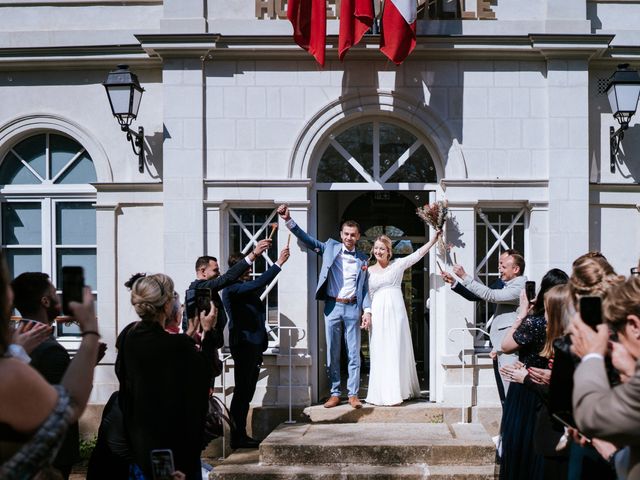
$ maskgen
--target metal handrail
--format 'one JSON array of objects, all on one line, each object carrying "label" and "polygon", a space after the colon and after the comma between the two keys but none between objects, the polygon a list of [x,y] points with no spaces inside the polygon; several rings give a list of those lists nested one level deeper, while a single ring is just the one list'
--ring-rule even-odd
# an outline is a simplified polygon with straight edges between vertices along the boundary
[{"label": "metal handrail", "polygon": [[[288,331],[288,339],[289,351],[288,368],[289,398],[288,402],[289,418],[285,423],[289,424],[293,424],[298,423],[292,419],[292,358],[291,331],[296,330],[302,332],[302,336],[298,339],[301,340],[306,337],[306,331],[303,327],[290,326],[286,327],[280,326],[275,326],[271,328],[266,332],[274,331],[272,330],[277,329],[283,329]],[[278,355],[281,355],[281,350],[279,347]],[[282,338],[279,336],[280,342]]]},{"label": "metal handrail", "polygon": [[[451,336],[452,333],[465,332],[478,331],[482,333],[487,336],[489,336],[488,332],[480,328],[476,327],[460,327],[456,328],[452,328],[448,331],[447,336],[450,341],[454,341]],[[462,376],[461,383],[464,389],[465,381],[465,360],[464,345],[463,347],[461,357],[462,372]],[[465,420],[465,406],[466,394],[463,394],[463,399],[461,409],[461,421],[458,423],[467,423]],[[469,405],[472,403],[470,398]]]},{"label": "metal handrail", "polygon": [[[220,360],[222,364],[222,398],[225,408],[227,407],[226,394],[226,371],[227,361],[233,357],[229,354],[224,354]],[[227,428],[223,421],[223,433],[222,454],[222,458],[219,460],[224,460],[226,457]]]}]

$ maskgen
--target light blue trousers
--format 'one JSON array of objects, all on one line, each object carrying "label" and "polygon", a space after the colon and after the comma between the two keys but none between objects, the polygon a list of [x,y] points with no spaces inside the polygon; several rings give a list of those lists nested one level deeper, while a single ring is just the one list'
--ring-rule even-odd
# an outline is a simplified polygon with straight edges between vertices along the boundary
[{"label": "light blue trousers", "polygon": [[341,392],[340,368],[341,340],[343,331],[348,355],[348,376],[347,387],[349,396],[357,396],[360,382],[360,351],[361,345],[360,312],[356,304],[344,304],[329,300],[325,302],[324,314],[325,318],[325,328],[327,348],[327,372],[331,385],[331,396],[340,396]]}]

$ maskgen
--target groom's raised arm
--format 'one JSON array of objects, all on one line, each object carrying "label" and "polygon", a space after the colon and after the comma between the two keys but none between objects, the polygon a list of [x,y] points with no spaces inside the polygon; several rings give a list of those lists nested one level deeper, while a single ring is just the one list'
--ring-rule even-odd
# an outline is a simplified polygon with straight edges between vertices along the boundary
[{"label": "groom's raised arm", "polygon": [[300,239],[305,246],[319,255],[322,255],[325,249],[325,243],[321,242],[308,234],[301,228],[296,223],[290,216],[289,210],[287,206],[283,204],[278,207],[278,213],[283,220],[284,220],[287,227],[298,239]]}]

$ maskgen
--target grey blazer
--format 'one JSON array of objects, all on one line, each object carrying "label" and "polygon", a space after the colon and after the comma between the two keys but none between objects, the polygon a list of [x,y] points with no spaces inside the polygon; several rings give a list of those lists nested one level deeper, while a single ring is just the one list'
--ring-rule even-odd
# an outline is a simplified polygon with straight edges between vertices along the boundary
[{"label": "grey blazer", "polygon": [[600,438],[611,442],[619,446],[630,445],[630,460],[627,480],[640,480],[640,361],[636,366],[635,374],[627,383],[611,388],[608,381],[603,360],[595,357],[581,362],[574,373],[574,384],[573,397],[574,417],[579,428],[585,435]]},{"label": "grey blazer", "polygon": [[489,332],[491,341],[494,349],[499,351],[501,348],[502,340],[508,329],[514,322],[516,318],[516,311],[520,301],[520,295],[525,286],[526,276],[519,276],[505,283],[504,289],[492,289],[473,279],[467,275],[462,282],[463,286],[482,300],[493,303],[497,305]]}]

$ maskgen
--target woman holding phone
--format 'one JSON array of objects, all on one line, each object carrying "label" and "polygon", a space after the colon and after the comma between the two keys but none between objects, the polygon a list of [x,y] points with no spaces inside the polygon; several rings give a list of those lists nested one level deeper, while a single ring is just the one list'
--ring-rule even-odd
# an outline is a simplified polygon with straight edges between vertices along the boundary
[{"label": "woman holding phone", "polygon": [[150,451],[171,449],[177,471],[183,472],[188,480],[194,479],[201,480],[201,466],[200,455],[203,445],[205,418],[208,411],[208,398],[214,363],[217,352],[213,330],[216,324],[217,310],[212,302],[208,315],[201,311],[200,324],[203,331],[201,351],[197,349],[194,340],[187,335],[171,334],[165,330],[166,322],[174,312],[176,294],[173,281],[169,276],[160,273],[151,275],[136,274],[125,285],[131,289],[131,302],[140,319],[126,327],[119,336],[117,341],[118,355],[116,361],[116,373],[120,382],[118,401],[121,409],[132,458],[147,479],[153,478]]},{"label": "woman holding phone", "polygon": [[80,347],[66,371],[60,385],[51,386],[31,366],[16,358],[8,356],[11,335],[9,325],[13,295],[9,285],[9,279],[4,255],[0,252],[0,377],[2,381],[0,392],[0,478],[5,480],[30,479],[41,473],[55,475],[50,466],[63,440],[68,426],[78,420],[86,405],[92,388],[93,372],[98,357],[99,341],[98,325],[94,310],[94,304],[90,289],[85,288],[82,303],[73,302],[69,307],[82,332]]},{"label": "woman holding phone", "polygon": [[[517,370],[512,366],[501,367],[501,373],[511,382],[505,402],[501,424],[502,448],[500,479],[543,479],[543,457],[535,452],[533,445],[534,431],[538,412],[541,407],[541,400],[535,391],[526,388],[516,376]],[[546,273],[541,282],[540,289],[536,298],[531,301],[527,298],[525,290],[522,291],[516,320],[504,336],[501,348],[504,353],[518,352],[519,362],[526,367],[548,368],[548,359],[540,355],[544,347],[546,339],[545,294],[551,287],[568,283],[568,275],[560,269],[552,269]]]}]

